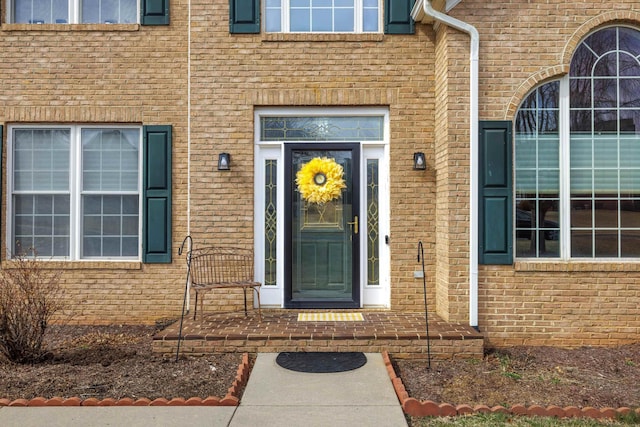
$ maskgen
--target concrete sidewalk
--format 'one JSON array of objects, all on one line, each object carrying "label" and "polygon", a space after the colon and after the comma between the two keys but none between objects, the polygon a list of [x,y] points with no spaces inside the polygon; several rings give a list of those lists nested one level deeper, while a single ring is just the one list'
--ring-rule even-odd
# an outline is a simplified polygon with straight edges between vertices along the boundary
[{"label": "concrete sidewalk", "polygon": [[380,354],[366,353],[367,363],[359,369],[340,373],[309,374],[290,371],[276,364],[277,353],[259,353],[253,368],[239,407],[46,407],[42,408],[0,407],[0,425],[10,427],[16,426],[27,427],[125,426],[130,427],[148,426],[169,427],[178,426],[239,427],[302,426],[307,427],[376,426],[395,427],[408,426]]}]

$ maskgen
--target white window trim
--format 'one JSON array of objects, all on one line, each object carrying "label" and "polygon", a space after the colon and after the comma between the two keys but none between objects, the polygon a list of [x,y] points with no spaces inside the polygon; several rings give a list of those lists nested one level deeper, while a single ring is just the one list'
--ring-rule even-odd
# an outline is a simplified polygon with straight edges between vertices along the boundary
[{"label": "white window trim", "polygon": [[[354,0],[354,32],[334,32],[314,31],[292,32],[290,29],[290,0],[281,0],[281,11],[280,15],[281,23],[281,27],[280,31],[268,31],[268,33],[310,34],[377,34],[383,32],[383,5],[382,1],[378,0],[378,15],[377,24],[378,30],[374,32],[372,31],[363,31],[364,19],[363,13],[364,11],[364,0]],[[266,1],[264,1],[262,7],[262,15],[265,21],[264,27],[266,32]]]},{"label": "white window trim", "polygon": [[[85,262],[108,261],[142,261],[142,243],[143,221],[142,202],[143,194],[142,189],[143,167],[143,130],[141,126],[129,125],[81,125],[35,124],[33,125],[9,125],[7,132],[7,158],[6,177],[7,181],[6,204],[6,235],[7,259],[11,259],[13,248],[14,223],[12,202],[14,191],[13,172],[14,168],[13,139],[13,129],[70,129],[70,161],[69,192],[58,192],[58,194],[70,194],[70,228],[69,257],[50,257],[51,260],[78,261]],[[81,236],[82,224],[80,210],[81,195],[91,193],[82,191],[81,134],[82,129],[135,129],[139,131],[138,171],[138,191],[105,192],[94,192],[98,194],[135,194],[139,195],[138,206],[138,257],[91,257],[81,258]],[[52,191],[48,193],[53,195],[57,191]]]}]

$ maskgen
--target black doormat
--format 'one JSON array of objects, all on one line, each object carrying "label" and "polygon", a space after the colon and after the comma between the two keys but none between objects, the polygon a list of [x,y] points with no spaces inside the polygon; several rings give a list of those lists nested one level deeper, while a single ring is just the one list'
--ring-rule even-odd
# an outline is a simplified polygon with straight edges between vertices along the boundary
[{"label": "black doormat", "polygon": [[283,352],[278,355],[276,359],[277,364],[282,367],[296,372],[313,373],[323,373],[342,372],[356,369],[361,367],[366,364],[367,360],[365,355],[361,352]]}]

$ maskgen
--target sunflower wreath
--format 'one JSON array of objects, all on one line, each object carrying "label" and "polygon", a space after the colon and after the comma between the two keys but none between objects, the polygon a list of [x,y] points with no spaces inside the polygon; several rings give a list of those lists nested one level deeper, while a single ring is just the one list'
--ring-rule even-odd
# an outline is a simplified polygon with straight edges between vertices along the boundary
[{"label": "sunflower wreath", "polygon": [[303,199],[310,203],[323,204],[339,198],[346,185],[343,176],[343,168],[334,159],[316,157],[311,160],[302,167],[296,174],[296,183]]}]

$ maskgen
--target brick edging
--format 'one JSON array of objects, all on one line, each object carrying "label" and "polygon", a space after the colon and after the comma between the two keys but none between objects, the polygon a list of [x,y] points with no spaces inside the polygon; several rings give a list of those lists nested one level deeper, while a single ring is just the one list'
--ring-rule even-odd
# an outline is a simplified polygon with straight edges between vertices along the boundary
[{"label": "brick edging", "polygon": [[[404,412],[408,415],[417,417],[452,416],[482,413],[501,413],[524,416],[533,416],[567,418],[615,418],[620,415],[625,415],[634,411],[633,409],[627,407],[615,408],[601,408],[585,407],[581,408],[572,406],[562,408],[554,405],[545,407],[538,405],[533,405],[526,407],[522,405],[515,405],[510,408],[499,406],[490,407],[485,405],[479,405],[473,406],[462,404],[455,406],[448,403],[437,403],[429,400],[420,401],[409,396],[401,379],[396,374],[387,351],[382,353],[385,365],[395,391]],[[640,408],[636,408],[635,413],[640,416]]]},{"label": "brick edging", "polygon": [[78,397],[65,398],[55,397],[48,399],[41,397],[36,397],[32,399],[19,399],[11,400],[4,398],[0,399],[0,407],[7,406],[13,407],[78,406],[94,407],[97,406],[239,406],[239,394],[242,389],[247,383],[250,369],[249,357],[248,353],[244,353],[240,364],[238,367],[235,379],[225,396],[221,398],[212,396],[206,398],[192,397],[187,399],[183,398],[175,398],[169,399],[163,398],[159,398],[152,400],[145,398],[134,399],[130,398],[123,398],[119,399],[107,398],[101,400],[94,398],[82,399]]}]

